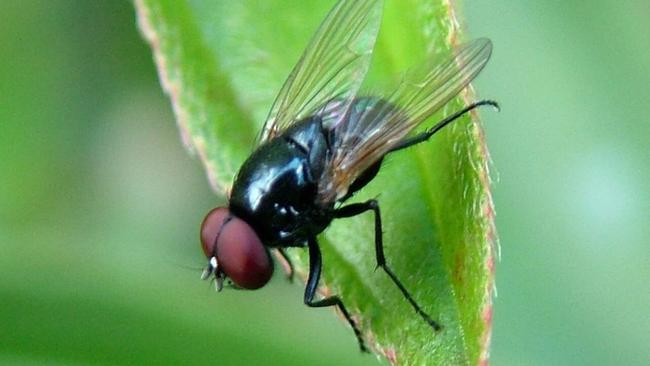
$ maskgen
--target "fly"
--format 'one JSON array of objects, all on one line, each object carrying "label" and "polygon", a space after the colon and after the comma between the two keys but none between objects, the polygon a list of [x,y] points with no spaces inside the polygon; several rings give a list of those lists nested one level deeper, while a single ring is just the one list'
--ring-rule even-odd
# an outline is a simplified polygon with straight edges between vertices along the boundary
[{"label": "fly", "polygon": [[374,199],[365,202],[346,204],[347,200],[376,176],[386,155],[426,141],[442,128],[478,106],[489,105],[498,108],[497,102],[487,100],[478,101],[453,114],[421,133],[413,134],[413,130],[453,98],[475,78],[488,61],[493,47],[489,39],[478,39],[458,47],[453,56],[445,59],[431,59],[407,73],[397,87],[389,93],[366,95],[359,91],[369,66],[380,24],[383,0],[340,0],[328,14],[279,92],[257,141],[256,148],[237,173],[229,198],[228,206],[213,209],[205,218],[201,227],[201,243],[209,263],[202,277],[215,279],[219,291],[227,278],[236,288],[259,289],[269,281],[274,270],[269,250],[277,249],[290,265],[285,249],[291,247],[307,247],[309,252],[309,274],[304,294],[304,303],[311,307],[337,306],[351,326],[363,351],[367,351],[361,332],[339,296],[315,299],[322,265],[317,236],[335,219],[346,218],[370,212],[374,215],[376,261],[420,317],[437,332],[442,326],[422,309],[386,262],[382,238],[382,220],[378,201]]}]

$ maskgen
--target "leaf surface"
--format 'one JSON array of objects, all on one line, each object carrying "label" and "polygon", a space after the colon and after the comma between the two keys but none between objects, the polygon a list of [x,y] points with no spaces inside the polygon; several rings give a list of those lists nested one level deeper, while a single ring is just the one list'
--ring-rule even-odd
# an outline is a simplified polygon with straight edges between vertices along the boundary
[{"label": "leaf surface", "polygon": [[[377,197],[382,211],[386,260],[424,310],[444,326],[437,334],[416,314],[382,270],[376,270],[372,213],[336,221],[320,237],[324,265],[321,286],[324,293],[339,294],[358,321],[370,347],[396,364],[481,364],[487,362],[492,310],[491,306],[495,238],[487,150],[479,123],[466,117],[443,130],[426,143],[387,157],[379,176],[353,199],[359,201]],[[315,30],[334,2],[324,0],[304,2],[268,1],[206,1],[135,0],[139,25],[144,36],[151,45],[163,87],[170,97],[185,144],[201,158],[214,189],[223,200],[237,168],[250,153],[255,139],[275,96]],[[447,1],[437,0],[387,1],[369,80],[380,83],[388,81],[429,54],[446,56],[461,39],[454,10]],[[466,91],[423,125],[429,126],[475,99],[471,91]],[[296,248],[291,252],[303,276],[307,271],[307,252]],[[351,331],[350,342],[355,342]]]}]

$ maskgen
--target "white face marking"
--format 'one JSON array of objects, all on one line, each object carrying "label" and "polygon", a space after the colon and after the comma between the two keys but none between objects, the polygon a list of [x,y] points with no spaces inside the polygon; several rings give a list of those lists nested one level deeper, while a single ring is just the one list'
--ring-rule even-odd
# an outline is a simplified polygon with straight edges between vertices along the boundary
[{"label": "white face marking", "polygon": [[201,275],[201,279],[204,280],[210,277],[215,270],[216,270],[218,262],[214,256],[210,258],[208,266],[203,271]]}]

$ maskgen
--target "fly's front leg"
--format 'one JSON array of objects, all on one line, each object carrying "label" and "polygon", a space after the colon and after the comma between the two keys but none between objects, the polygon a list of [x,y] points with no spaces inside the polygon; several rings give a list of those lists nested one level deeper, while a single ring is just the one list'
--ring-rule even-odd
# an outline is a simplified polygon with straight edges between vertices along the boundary
[{"label": "fly's front leg", "polygon": [[282,259],[285,263],[287,268],[287,280],[292,283],[293,283],[294,273],[294,267],[292,261],[288,255],[288,254],[285,249],[286,248],[279,247],[281,248],[277,248],[277,252],[278,256],[282,258]]},{"label": "fly's front leg", "polygon": [[359,343],[362,352],[368,352],[360,331],[348,312],[340,298],[337,296],[333,296],[318,300],[314,300],[321,272],[322,263],[320,249],[315,238],[309,238],[308,243],[310,262],[309,275],[304,295],[304,303],[310,307],[320,307],[337,306],[352,328]]},{"label": "fly's front leg", "polygon": [[340,208],[334,212],[336,218],[342,218],[355,216],[371,210],[374,212],[375,222],[375,246],[377,266],[382,268],[400,290],[405,298],[407,299],[414,309],[434,330],[439,331],[442,325],[435,321],[426,313],[420,307],[405,287],[386,263],[383,247],[383,237],[380,211],[379,206],[377,201],[373,199],[362,203],[355,203]]}]

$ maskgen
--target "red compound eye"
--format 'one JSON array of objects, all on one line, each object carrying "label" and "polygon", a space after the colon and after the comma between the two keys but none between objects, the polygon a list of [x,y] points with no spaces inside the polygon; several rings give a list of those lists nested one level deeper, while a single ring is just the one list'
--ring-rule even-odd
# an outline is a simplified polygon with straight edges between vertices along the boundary
[{"label": "red compound eye", "polygon": [[246,222],[231,214],[227,208],[215,208],[204,219],[201,229],[201,240],[204,253],[210,258],[216,255],[219,268],[238,286],[247,289],[256,289],[264,286],[270,279],[273,272],[273,265],[268,252],[252,228]]}]

